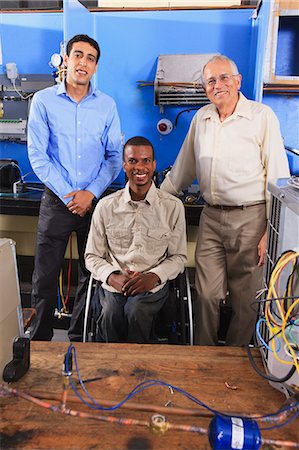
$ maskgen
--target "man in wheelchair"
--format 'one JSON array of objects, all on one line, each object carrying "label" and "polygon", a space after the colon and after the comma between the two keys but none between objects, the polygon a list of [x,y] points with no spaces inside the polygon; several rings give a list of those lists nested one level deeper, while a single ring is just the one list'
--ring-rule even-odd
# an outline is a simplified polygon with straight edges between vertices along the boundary
[{"label": "man in wheelchair", "polygon": [[123,154],[123,168],[128,180],[125,188],[101,199],[94,210],[85,253],[86,266],[92,274],[93,278],[101,282],[98,293],[101,306],[100,327],[103,340],[107,342],[129,342],[148,343],[150,339],[154,316],[160,311],[168,296],[168,281],[176,278],[179,273],[183,272],[187,257],[185,220],[183,204],[179,199],[156,188],[153,179],[156,163],[152,143],[145,138],[137,136],[130,139],[125,144]]}]

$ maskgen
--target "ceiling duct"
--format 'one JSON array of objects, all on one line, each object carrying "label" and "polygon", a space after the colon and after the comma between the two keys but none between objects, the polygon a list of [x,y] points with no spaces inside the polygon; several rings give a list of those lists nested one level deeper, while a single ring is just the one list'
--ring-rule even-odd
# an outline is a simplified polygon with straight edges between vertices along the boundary
[{"label": "ceiling duct", "polygon": [[163,112],[163,106],[180,105],[203,105],[209,103],[201,83],[201,74],[204,66],[215,54],[178,54],[168,55],[159,55],[154,85],[155,99],[155,105],[158,105]]}]

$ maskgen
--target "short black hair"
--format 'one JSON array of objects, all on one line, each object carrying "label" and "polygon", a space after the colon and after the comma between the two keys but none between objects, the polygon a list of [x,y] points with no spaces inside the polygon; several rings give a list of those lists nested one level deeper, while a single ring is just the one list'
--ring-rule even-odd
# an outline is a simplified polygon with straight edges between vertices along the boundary
[{"label": "short black hair", "polygon": [[126,147],[130,145],[133,146],[148,146],[152,148],[153,160],[155,160],[154,149],[152,144],[147,138],[140,136],[136,136],[127,140],[124,146],[123,151],[123,161]]},{"label": "short black hair", "polygon": [[74,36],[67,42],[66,52],[67,56],[69,56],[73,45],[76,42],[86,42],[92,46],[97,52],[96,64],[97,63],[98,63],[100,56],[100,48],[98,43],[92,38],[85,34],[78,34]]}]

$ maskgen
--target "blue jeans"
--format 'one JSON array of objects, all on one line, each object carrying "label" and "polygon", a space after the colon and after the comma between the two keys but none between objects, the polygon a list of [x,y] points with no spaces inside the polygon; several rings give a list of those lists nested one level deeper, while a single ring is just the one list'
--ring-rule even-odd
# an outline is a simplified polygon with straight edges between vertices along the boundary
[{"label": "blue jeans", "polygon": [[162,289],[155,293],[149,292],[143,293],[133,296],[126,297],[119,293],[113,293],[104,289],[99,286],[99,298],[102,309],[100,317],[100,324],[103,340],[107,342],[127,342],[148,343],[150,339],[154,317],[161,309],[168,297],[169,291],[168,282]]}]

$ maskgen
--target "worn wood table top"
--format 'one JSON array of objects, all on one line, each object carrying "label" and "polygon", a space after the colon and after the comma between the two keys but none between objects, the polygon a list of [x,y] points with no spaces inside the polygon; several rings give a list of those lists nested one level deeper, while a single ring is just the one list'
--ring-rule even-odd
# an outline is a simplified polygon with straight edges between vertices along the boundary
[{"label": "worn wood table top", "polygon": [[[121,401],[137,384],[150,379],[158,379],[187,391],[213,409],[232,414],[267,414],[276,412],[286,400],[283,394],[273,388],[254,371],[250,364],[245,350],[240,348],[216,347],[201,347],[157,345],[117,344],[75,343],[77,361],[83,381],[90,380],[85,385],[92,396],[100,403],[105,400],[115,402]],[[74,417],[47,409],[21,398],[12,396],[2,396],[0,413],[1,423],[1,448],[10,449],[114,449],[136,449],[140,450],[167,449],[211,449],[207,436],[192,432],[169,430],[164,433],[155,434],[145,426],[135,425],[127,426],[86,418]],[[31,342],[31,366],[29,372],[18,382],[10,386],[56,406],[61,405],[62,383],[64,378],[61,371],[63,359],[69,345],[65,342]],[[164,415],[169,423],[176,425],[191,425],[207,429],[211,420],[207,415],[207,411],[166,386],[160,385],[146,389],[129,401],[139,405],[149,404],[159,407],[167,406]],[[65,408],[108,417],[135,419],[148,422],[156,412],[131,409],[119,409],[114,412],[93,411],[80,402],[71,389],[69,389]],[[262,438],[298,441],[298,421],[281,428],[262,432]],[[178,407],[192,410],[205,416],[191,416],[169,414]],[[253,352],[260,369],[262,366],[258,350]],[[76,385],[76,374],[73,366],[72,379]],[[265,446],[268,450],[277,447]]]}]

